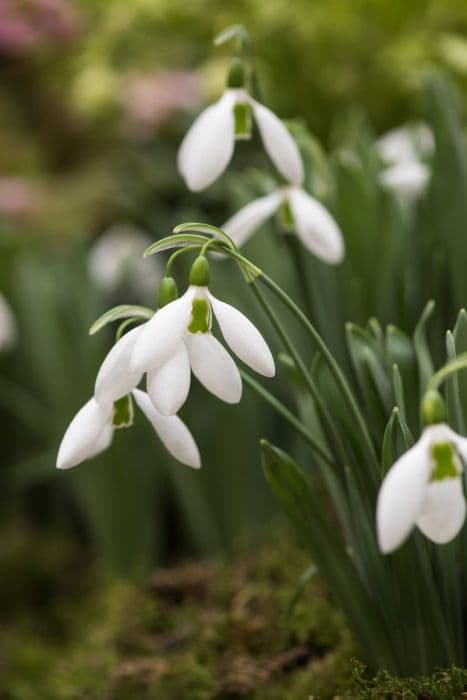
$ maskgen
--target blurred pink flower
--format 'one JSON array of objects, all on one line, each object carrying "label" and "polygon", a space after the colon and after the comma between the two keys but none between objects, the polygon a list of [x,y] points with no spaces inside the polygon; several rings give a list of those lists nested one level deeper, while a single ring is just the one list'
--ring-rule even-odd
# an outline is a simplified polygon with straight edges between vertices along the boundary
[{"label": "blurred pink flower", "polygon": [[131,127],[142,136],[147,136],[159,130],[170,118],[174,112],[181,110],[190,110],[197,107],[200,101],[200,88],[198,76],[193,72],[174,71],[172,72],[135,76],[129,79],[122,95],[122,104],[125,115]]},{"label": "blurred pink flower", "polygon": [[19,0],[0,0],[0,53],[11,55],[21,55],[40,45],[55,41],[61,43],[70,41],[76,36],[79,28],[78,16],[70,0],[30,0],[26,2]]},{"label": "blurred pink flower", "polygon": [[37,191],[33,185],[25,180],[20,178],[8,177],[0,177],[0,216],[4,216],[13,218],[27,215],[33,212],[36,208],[39,200]]}]

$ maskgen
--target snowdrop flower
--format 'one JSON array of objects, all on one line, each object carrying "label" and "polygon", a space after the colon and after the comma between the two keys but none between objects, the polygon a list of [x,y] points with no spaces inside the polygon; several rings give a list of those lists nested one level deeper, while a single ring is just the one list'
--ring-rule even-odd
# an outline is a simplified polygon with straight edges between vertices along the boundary
[{"label": "snowdrop flower", "polygon": [[[62,440],[57,457],[57,469],[68,469],[99,454],[109,447],[113,439],[114,429],[113,419],[114,415],[114,406],[110,403],[104,404],[100,403],[93,397],[80,409],[69,425]],[[131,393],[136,403],[149,421],[168,452],[176,459],[182,463],[195,468],[200,468],[200,456],[195,442],[188,428],[178,416],[163,416],[157,411],[146,393],[138,389],[133,389]]]},{"label": "snowdrop flower", "polygon": [[302,160],[297,145],[280,119],[270,110],[253,99],[244,88],[245,82],[243,68],[238,60],[233,62],[228,81],[228,86],[220,99],[200,114],[186,135],[181,145],[178,156],[178,167],[189,189],[193,191],[200,191],[212,184],[225,170],[232,157],[236,140],[249,138],[251,131],[251,114],[257,124],[264,147],[279,172],[292,184],[301,185],[304,177]]},{"label": "snowdrop flower", "polygon": [[420,123],[412,127],[403,127],[389,131],[376,142],[376,147],[381,157],[387,165],[380,174],[380,181],[383,186],[393,191],[403,198],[414,199],[424,192],[430,177],[430,169],[422,160],[432,155],[434,148],[434,139],[431,129],[425,124]]},{"label": "snowdrop flower", "polygon": [[458,534],[464,522],[466,511],[466,507],[462,481],[463,464],[467,459],[467,439],[458,435],[444,423],[436,423],[425,428],[419,441],[395,462],[385,477],[379,493],[377,505],[377,528],[379,547],[383,553],[388,553],[400,546],[416,525],[426,537],[438,544],[447,543]]},{"label": "snowdrop flower", "polygon": [[253,324],[238,310],[214,297],[208,290],[208,265],[205,257],[197,257],[190,274],[190,286],[184,295],[159,309],[152,319],[145,324],[135,342],[131,360],[131,369],[135,374],[147,372],[147,387],[150,398],[159,412],[165,415],[176,413],[186,400],[190,385],[190,369],[204,387],[226,403],[238,403],[243,389],[239,370],[230,355],[211,332],[213,313],[216,318],[225,341],[232,351],[247,365],[264,376],[272,377],[275,372],[274,360],[265,340]]},{"label": "snowdrop flower", "polygon": [[330,264],[336,264],[342,261],[344,254],[344,244],[342,234],[336,222],[324,206],[316,199],[307,194],[300,186],[285,186],[266,196],[258,199],[245,206],[225,223],[222,227],[239,247],[253,234],[258,227],[279,210],[285,210],[288,228],[295,230],[304,246],[319,258]]},{"label": "snowdrop flower", "polygon": [[103,233],[91,248],[88,262],[90,274],[96,285],[108,294],[112,293],[126,285],[141,298],[148,298],[153,296],[157,280],[161,278],[161,271],[154,260],[150,262],[143,259],[143,253],[151,241],[140,229],[128,224],[116,224]]}]

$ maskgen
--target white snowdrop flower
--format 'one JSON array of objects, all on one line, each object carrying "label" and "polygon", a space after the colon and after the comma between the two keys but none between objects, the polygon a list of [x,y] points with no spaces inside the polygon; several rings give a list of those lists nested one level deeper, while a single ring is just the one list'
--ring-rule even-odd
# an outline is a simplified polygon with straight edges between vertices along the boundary
[{"label": "white snowdrop flower", "polygon": [[251,131],[251,114],[257,124],[264,147],[279,172],[292,184],[302,185],[304,176],[303,163],[296,143],[281,120],[270,110],[252,98],[244,88],[243,70],[238,63],[234,63],[225,92],[217,102],[204,110],[195,121],[185,136],[178,154],[178,167],[188,186],[192,191],[199,191],[209,186],[223,173],[232,157],[236,140],[249,138]]},{"label": "white snowdrop flower", "polygon": [[383,186],[393,191],[400,197],[413,200],[425,191],[431,174],[430,168],[422,160],[432,155],[435,147],[433,133],[426,124],[420,123],[409,127],[402,127],[389,131],[376,142],[377,151],[386,164],[380,174],[380,181]]},{"label": "white snowdrop flower", "polygon": [[2,294],[0,292],[0,351],[8,350],[15,344],[17,335],[17,326],[15,318],[11,309],[8,303]]},{"label": "white snowdrop flower", "polygon": [[240,246],[253,234],[258,227],[284,206],[286,217],[291,219],[287,223],[288,228],[295,231],[305,247],[318,257],[328,263],[335,264],[341,262],[344,256],[344,243],[342,234],[336,222],[329,212],[319,201],[308,194],[301,187],[291,186],[285,186],[269,195],[260,198],[248,204],[227,221],[221,228]]},{"label": "white snowdrop flower", "polygon": [[105,358],[97,374],[94,391],[94,395],[97,402],[104,406],[115,402],[126,395],[140,383],[143,372],[136,372],[131,369],[130,360],[136,342],[146,325],[142,324],[124,334],[111,349]]},{"label": "white snowdrop flower", "polygon": [[377,530],[379,547],[383,553],[389,553],[401,545],[416,525],[426,537],[438,544],[447,543],[458,534],[464,523],[466,507],[462,481],[463,471],[463,464],[467,459],[467,439],[458,435],[444,423],[438,423],[425,428],[419,441],[395,462],[385,477],[379,493],[377,505]]},{"label": "white snowdrop flower", "polygon": [[[80,463],[97,455],[109,447],[112,441],[114,430],[113,420],[114,412],[114,407],[112,403],[105,404],[99,403],[93,397],[83,406],[73,419],[67,429],[60,445],[57,460],[57,469],[67,469],[75,466]],[[184,422],[177,416],[163,416],[158,412],[145,392],[135,389],[131,392],[137,404],[152,425],[156,433],[167,450],[173,457],[182,463],[197,469],[201,466],[199,451],[191,434]]]},{"label": "white snowdrop flower", "polygon": [[208,290],[208,267],[205,257],[199,257],[194,263],[190,277],[190,285],[186,293],[180,298],[159,309],[152,319],[146,323],[135,343],[131,364],[132,372],[148,372],[147,381],[148,393],[154,405],[161,414],[170,415],[177,412],[186,400],[190,388],[191,371],[208,391],[227,403],[239,403],[242,392],[242,382],[237,366],[223,346],[211,333],[212,315],[216,318],[225,341],[232,351],[247,365],[262,375],[270,377],[275,373],[274,360],[268,346],[259,331],[240,311],[214,297]]},{"label": "white snowdrop flower", "polygon": [[97,286],[107,293],[112,293],[126,285],[141,298],[147,298],[153,295],[158,281],[162,277],[162,272],[155,259],[143,260],[143,253],[150,243],[150,239],[143,231],[129,224],[116,224],[103,233],[93,245],[90,251],[88,263],[91,277]]}]

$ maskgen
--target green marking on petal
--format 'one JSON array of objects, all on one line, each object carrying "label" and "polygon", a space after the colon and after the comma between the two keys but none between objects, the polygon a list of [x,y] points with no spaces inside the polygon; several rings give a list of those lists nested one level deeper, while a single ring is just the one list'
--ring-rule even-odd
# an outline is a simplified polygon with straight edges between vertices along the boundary
[{"label": "green marking on petal", "polygon": [[294,230],[295,222],[289,200],[286,199],[281,205],[279,212],[279,216],[280,224],[283,229],[288,232],[292,232]]},{"label": "green marking on petal", "polygon": [[251,138],[252,132],[252,120],[251,107],[246,103],[235,103],[234,108],[235,134],[235,140],[247,140]]},{"label": "green marking on petal", "polygon": [[434,465],[431,477],[431,481],[441,481],[445,479],[458,477],[460,472],[459,463],[459,459],[454,447],[451,443],[439,443],[432,446],[431,453]]},{"label": "green marking on petal", "polygon": [[129,427],[133,426],[134,413],[133,402],[130,394],[129,394],[117,400],[114,404],[113,421],[113,425],[115,429]]},{"label": "green marking on petal", "polygon": [[210,329],[210,305],[206,299],[195,299],[192,303],[192,312],[191,321],[188,330],[192,333],[208,333]]}]

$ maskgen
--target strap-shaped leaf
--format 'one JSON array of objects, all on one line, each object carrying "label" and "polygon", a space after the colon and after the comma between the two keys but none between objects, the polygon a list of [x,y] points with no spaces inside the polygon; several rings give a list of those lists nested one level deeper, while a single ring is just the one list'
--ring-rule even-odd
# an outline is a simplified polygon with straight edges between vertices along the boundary
[{"label": "strap-shaped leaf", "polygon": [[271,489],[307,546],[318,569],[325,578],[331,592],[345,613],[356,635],[370,659],[378,659],[379,663],[385,663],[386,667],[394,667],[394,662],[384,623],[374,601],[365,588],[347,551],[344,543],[336,531],[322,498],[315,494],[303,474],[295,463],[286,453],[265,441],[262,441],[262,459],[265,476]]},{"label": "strap-shaped leaf", "polygon": [[89,335],[93,335],[99,331],[108,324],[118,320],[133,318],[147,320],[153,317],[154,311],[147,307],[132,305],[119,305],[107,311],[93,323],[89,331]]},{"label": "strap-shaped leaf", "polygon": [[429,381],[434,372],[434,367],[433,362],[426,338],[426,325],[435,308],[435,302],[431,299],[426,305],[416,326],[414,333],[414,344],[417,361],[420,390],[420,395],[423,395],[427,387]]}]

